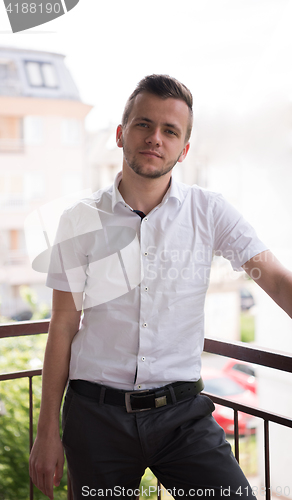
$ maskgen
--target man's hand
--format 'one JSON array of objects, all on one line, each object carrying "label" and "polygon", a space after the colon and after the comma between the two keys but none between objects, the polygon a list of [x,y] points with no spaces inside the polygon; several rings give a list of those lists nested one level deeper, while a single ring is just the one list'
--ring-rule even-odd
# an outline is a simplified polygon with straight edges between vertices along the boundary
[{"label": "man's hand", "polygon": [[64,458],[64,451],[60,437],[58,435],[52,439],[52,437],[41,438],[37,437],[33,446],[30,457],[29,468],[30,477],[37,488],[43,493],[48,496],[50,500],[53,500],[53,486],[59,486],[63,474]]}]

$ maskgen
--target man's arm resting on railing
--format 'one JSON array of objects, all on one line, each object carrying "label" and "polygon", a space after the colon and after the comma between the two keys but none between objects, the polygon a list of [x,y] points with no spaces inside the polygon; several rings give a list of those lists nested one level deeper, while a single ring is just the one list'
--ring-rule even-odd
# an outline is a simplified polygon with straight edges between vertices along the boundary
[{"label": "man's arm resting on railing", "polygon": [[42,399],[36,439],[30,457],[30,475],[34,483],[44,494],[53,500],[53,485],[58,486],[63,475],[64,455],[59,429],[59,420],[61,401],[68,378],[71,347],[72,341],[79,328],[80,316],[81,312],[76,310],[75,304],[71,293],[54,290],[53,297],[52,318],[50,324],[48,339],[45,356],[42,379]]},{"label": "man's arm resting on railing", "polygon": [[285,312],[292,318],[292,272],[285,268],[269,250],[267,250],[257,255],[245,263],[242,267],[246,272]]}]

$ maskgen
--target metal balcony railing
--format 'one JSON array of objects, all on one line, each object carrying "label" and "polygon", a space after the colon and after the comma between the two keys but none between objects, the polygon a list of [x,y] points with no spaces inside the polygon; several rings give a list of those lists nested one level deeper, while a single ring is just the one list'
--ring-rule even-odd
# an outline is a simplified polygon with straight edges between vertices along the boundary
[{"label": "metal balcony railing", "polygon": [[[263,349],[239,342],[234,343],[205,338],[204,351],[210,353],[232,358],[279,370],[292,373],[292,355],[273,351],[268,349]],[[264,446],[265,468],[265,494],[266,500],[270,500],[271,496],[270,467],[269,432],[269,422],[273,422],[283,426],[292,428],[292,419],[263,410],[245,405],[203,392],[207,395],[216,403],[233,409],[234,413],[234,425],[235,457],[239,462],[239,443],[238,420],[238,411],[243,412],[258,417],[264,421]],[[49,320],[43,320],[34,322],[21,322],[17,323],[0,325],[0,338],[17,337],[47,333],[49,325]],[[32,381],[33,377],[41,375],[42,370],[40,369],[16,372],[0,374],[0,381],[24,378],[28,378],[29,396],[29,445],[31,450],[33,443],[33,392]],[[72,496],[70,486],[70,481],[68,481],[68,500],[72,500]],[[30,479],[30,500],[33,500],[33,485]]]}]

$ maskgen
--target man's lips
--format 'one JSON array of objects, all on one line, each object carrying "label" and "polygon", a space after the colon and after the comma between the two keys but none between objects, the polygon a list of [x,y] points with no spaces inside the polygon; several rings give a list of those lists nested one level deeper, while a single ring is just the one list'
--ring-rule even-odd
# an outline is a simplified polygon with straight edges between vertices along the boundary
[{"label": "man's lips", "polygon": [[153,157],[162,158],[162,156],[158,153],[156,151],[146,150],[144,151],[140,151],[140,154],[142,154],[146,156]]}]

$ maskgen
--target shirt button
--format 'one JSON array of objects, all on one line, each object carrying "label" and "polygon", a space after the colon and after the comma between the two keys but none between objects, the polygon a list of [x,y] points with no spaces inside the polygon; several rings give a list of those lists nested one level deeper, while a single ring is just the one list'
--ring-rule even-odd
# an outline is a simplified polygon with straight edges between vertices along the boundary
[{"label": "shirt button", "polygon": [[145,287],[144,290],[147,291],[148,291],[148,287]]},{"label": "shirt button", "polygon": [[142,220],[147,221],[148,221],[148,218],[146,217]]},{"label": "shirt button", "polygon": [[141,389],[141,385],[138,385],[137,388],[140,389]]},{"label": "shirt button", "polygon": [[140,359],[143,361],[145,361],[146,358],[144,356]]},{"label": "shirt button", "polygon": [[147,327],[147,323],[143,323],[143,326],[144,328]]},{"label": "shirt button", "polygon": [[144,255],[147,256],[148,254],[148,252],[144,252]]}]

